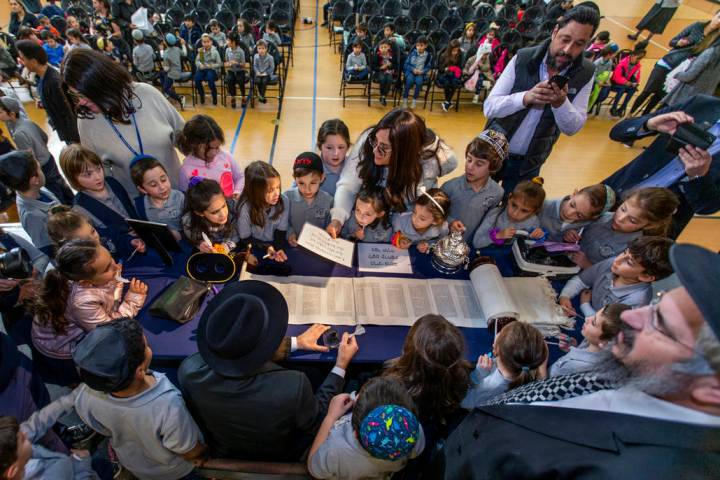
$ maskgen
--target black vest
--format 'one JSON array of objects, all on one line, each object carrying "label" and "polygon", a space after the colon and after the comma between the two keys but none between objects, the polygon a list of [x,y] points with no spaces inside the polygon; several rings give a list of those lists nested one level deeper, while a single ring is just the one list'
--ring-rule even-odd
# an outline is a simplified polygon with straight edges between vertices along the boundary
[{"label": "black vest", "polygon": [[[544,163],[560,135],[560,131],[555,121],[551,106],[547,105],[544,110],[535,130],[519,172],[520,176],[525,174]],[[536,46],[522,49],[518,51],[515,67],[515,81],[510,94],[527,91],[540,82],[539,75],[540,66],[544,59],[550,43],[550,38]],[[568,87],[568,99],[572,102],[577,93],[591,80],[594,73],[594,68],[592,63],[581,55],[570,66],[566,74],[569,78]],[[509,116],[502,118],[495,118],[489,121],[485,127],[504,132],[509,140],[517,130],[528,113],[529,108],[525,108]]]}]

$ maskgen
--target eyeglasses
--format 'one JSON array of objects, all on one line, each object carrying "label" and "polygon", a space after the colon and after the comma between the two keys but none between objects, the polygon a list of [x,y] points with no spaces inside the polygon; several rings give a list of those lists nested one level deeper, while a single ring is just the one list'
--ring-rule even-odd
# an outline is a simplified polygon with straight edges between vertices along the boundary
[{"label": "eyeglasses", "polygon": [[370,144],[373,149],[377,149],[378,153],[384,156],[392,152],[392,146],[387,144],[381,143],[372,135],[368,140]]},{"label": "eyeglasses", "polygon": [[659,308],[659,304],[666,292],[661,290],[650,303],[651,315],[651,321],[649,324],[650,327],[662,335],[674,342],[686,348],[695,353],[702,354],[693,347],[677,339],[666,327],[666,321]]}]

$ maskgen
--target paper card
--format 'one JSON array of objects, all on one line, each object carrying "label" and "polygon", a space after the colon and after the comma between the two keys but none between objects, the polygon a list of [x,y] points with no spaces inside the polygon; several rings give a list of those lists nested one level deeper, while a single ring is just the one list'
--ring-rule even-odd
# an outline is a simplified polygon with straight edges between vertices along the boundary
[{"label": "paper card", "polygon": [[333,239],[325,230],[308,223],[305,223],[298,239],[298,244],[310,251],[336,263],[344,265],[348,267],[352,267],[354,248],[354,243],[343,239]]},{"label": "paper card", "polygon": [[358,243],[358,259],[359,271],[367,272],[384,273],[413,274],[409,253],[408,250],[395,248],[394,246],[387,244],[363,243]]}]

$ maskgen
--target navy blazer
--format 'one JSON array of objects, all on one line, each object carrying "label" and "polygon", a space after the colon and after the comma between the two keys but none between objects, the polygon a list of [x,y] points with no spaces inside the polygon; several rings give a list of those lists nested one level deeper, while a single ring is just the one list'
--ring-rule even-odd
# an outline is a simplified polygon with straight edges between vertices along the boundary
[{"label": "navy blazer", "polygon": [[720,428],[600,411],[542,406],[521,405],[483,406],[474,410],[450,436],[432,466],[430,479],[514,479],[695,479],[716,478],[720,469]]},{"label": "navy blazer", "polygon": [[[610,139],[621,142],[630,142],[652,135],[657,135],[656,139],[636,158],[602,182],[613,188],[619,195],[630,189],[662,168],[676,156],[665,149],[670,135],[654,132],[640,136],[638,132],[646,120],[655,116],[673,111],[682,111],[693,117],[697,124],[707,123],[711,126],[720,119],[720,99],[706,95],[696,95],[682,105],[674,108],[667,107],[648,115],[619,122],[610,132]],[[709,172],[704,176],[694,180],[677,182],[669,188],[679,196],[682,203],[687,205],[695,214],[712,214],[720,210],[720,153],[716,153],[713,158]]]}]

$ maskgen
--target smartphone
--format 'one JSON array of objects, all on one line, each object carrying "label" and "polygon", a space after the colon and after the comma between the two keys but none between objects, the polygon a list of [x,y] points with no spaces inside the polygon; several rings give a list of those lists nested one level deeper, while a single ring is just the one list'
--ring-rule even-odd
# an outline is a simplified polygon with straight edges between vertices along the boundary
[{"label": "smartphone", "polygon": [[549,81],[550,83],[554,83],[559,89],[563,89],[569,80],[569,77],[565,75],[560,74],[556,74],[551,77]]},{"label": "smartphone", "polygon": [[683,123],[677,126],[676,132],[672,135],[671,139],[678,144],[682,146],[691,145],[701,149],[706,150],[711,146],[716,139],[716,136],[703,129],[699,126],[693,123]]}]

